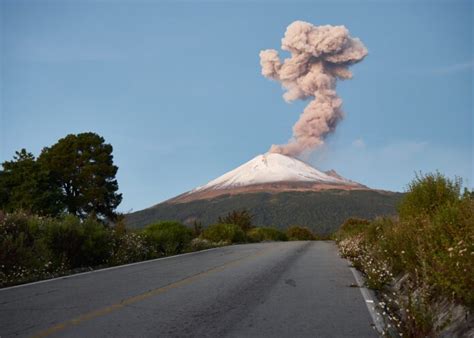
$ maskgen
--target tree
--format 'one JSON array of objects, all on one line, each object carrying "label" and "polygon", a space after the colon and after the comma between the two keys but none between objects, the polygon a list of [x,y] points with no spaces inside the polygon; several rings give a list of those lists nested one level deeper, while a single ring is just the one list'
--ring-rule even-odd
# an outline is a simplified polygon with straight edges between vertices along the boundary
[{"label": "tree", "polygon": [[51,184],[48,171],[39,165],[32,153],[27,152],[24,148],[16,152],[12,161],[6,161],[2,164],[3,169],[0,173],[0,208],[10,212],[17,210],[21,210],[42,215],[57,215],[62,211],[63,207],[60,201],[60,192],[58,188]]},{"label": "tree", "polygon": [[122,195],[118,193],[118,184],[115,177],[118,169],[113,163],[112,148],[111,144],[106,144],[104,138],[92,132],[76,134],[71,134],[61,139],[55,144],[48,148],[44,148],[38,160],[41,166],[49,171],[51,180],[60,188],[64,205],[69,213],[76,215],[83,219],[89,216],[94,216],[100,218],[114,219],[115,215],[114,211],[122,199]]},{"label": "tree", "polygon": [[228,213],[226,216],[222,217],[218,217],[218,223],[225,224],[233,224],[237,225],[245,232],[253,228],[252,221],[253,215],[251,215],[245,208],[244,210],[238,211],[234,210],[234,211]]},{"label": "tree", "polygon": [[468,191],[470,190],[466,187],[464,188],[464,192],[463,194],[464,198],[469,199],[470,199],[474,200],[474,190]]},{"label": "tree", "polygon": [[193,230],[192,228],[193,233],[193,237],[198,237],[202,234],[203,230],[203,227],[202,222],[195,220],[194,219],[193,226]]}]

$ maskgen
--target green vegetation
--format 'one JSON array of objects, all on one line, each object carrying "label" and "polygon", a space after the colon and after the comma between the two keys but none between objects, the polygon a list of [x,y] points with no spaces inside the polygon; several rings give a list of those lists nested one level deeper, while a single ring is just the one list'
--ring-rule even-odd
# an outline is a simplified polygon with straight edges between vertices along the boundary
[{"label": "green vegetation", "polygon": [[12,161],[5,161],[2,165],[4,170],[0,170],[0,209],[9,212],[17,210],[22,210],[36,214],[43,215],[58,215],[61,211],[63,207],[61,201],[61,191],[51,181],[47,168],[43,168],[36,160],[32,154],[23,149],[16,153]]},{"label": "green vegetation", "polygon": [[353,217],[372,219],[381,216],[396,215],[396,206],[403,194],[377,191],[345,191],[329,190],[331,191],[307,192],[257,193],[221,196],[210,200],[200,200],[184,203],[163,203],[147,209],[126,215],[126,225],[132,228],[142,228],[148,224],[167,219],[176,220],[191,226],[194,220],[199,220],[205,226],[215,223],[219,216],[230,213],[234,210],[247,209],[249,213],[253,215],[252,222],[253,226],[266,226],[271,225],[281,230],[295,224],[305,225],[315,232],[320,235],[328,235],[337,230],[341,223],[348,218]]},{"label": "green vegetation", "polygon": [[471,289],[474,284],[474,200],[471,192],[461,193],[461,183],[459,179],[451,180],[438,173],[418,176],[408,187],[408,192],[400,204],[398,218],[392,219],[386,218],[373,221],[351,219],[343,224],[336,236],[342,254],[351,260],[355,266],[366,274],[368,286],[380,290],[384,297],[387,312],[393,313],[393,322],[401,327],[401,334],[416,337],[433,335],[450,321],[435,325],[436,309],[435,303],[445,300],[474,309],[474,294]]},{"label": "green vegetation", "polygon": [[292,240],[314,240],[317,238],[316,237],[309,228],[294,225],[288,228],[286,233],[289,239]]},{"label": "green vegetation", "polygon": [[227,244],[276,240],[287,240],[287,236],[281,231],[271,228],[254,228],[253,216],[247,209],[231,210],[224,216],[217,217],[217,223],[206,228],[197,220],[189,227],[176,221],[155,222],[140,230],[130,231],[125,226],[123,217],[116,214],[115,210],[123,198],[118,192],[118,184],[115,178],[118,169],[113,163],[112,146],[97,134],[91,133],[69,134],[50,147],[44,148],[37,159],[24,149],[16,153],[12,161],[3,162],[0,173],[0,286],[17,284],[95,268],[128,263],[186,252],[201,250]]},{"label": "green vegetation", "polygon": [[218,242],[216,243],[223,242],[228,244],[235,243],[241,243],[246,242],[246,235],[244,231],[237,225],[233,224],[214,224],[205,229],[201,236],[206,239],[212,242]]},{"label": "green vegetation", "polygon": [[118,169],[113,163],[112,148],[111,144],[106,144],[104,138],[94,133],[82,133],[77,135],[71,134],[60,140],[50,148],[44,148],[38,159],[39,164],[48,170],[52,181],[62,192],[62,201],[68,212],[81,218],[85,218],[91,215],[111,219],[115,217],[114,209],[121,203],[122,197],[118,192],[118,184],[115,178]]},{"label": "green vegetation", "polygon": [[337,233],[337,234],[341,236],[342,235],[346,237],[349,236],[355,235],[359,233],[364,230],[365,227],[369,225],[371,221],[365,219],[355,218],[349,218],[343,223]]},{"label": "green vegetation", "polygon": [[408,185],[408,189],[409,193],[402,199],[398,209],[399,217],[403,220],[412,220],[428,218],[432,219],[437,216],[442,209],[448,206],[458,204],[462,198],[461,191],[462,181],[458,178],[451,180],[438,173],[426,175],[417,175],[415,179]]},{"label": "green vegetation", "polygon": [[[20,212],[6,214],[0,213],[0,281],[0,286],[12,285],[96,268],[129,263],[186,252],[197,251],[219,246],[240,243],[268,241],[287,241],[289,236],[277,229],[269,227],[258,228],[253,226],[251,222],[246,225],[249,230],[245,233],[240,226],[235,224],[214,224],[202,230],[197,222],[192,229],[178,222],[168,221],[149,225],[145,229],[132,231],[126,229],[121,219],[117,219],[115,226],[109,226],[92,217],[84,219],[74,215],[55,217],[38,216]],[[305,235],[297,239],[314,239],[313,235],[307,228],[300,228]],[[251,215],[247,212],[240,211],[233,214]]]},{"label": "green vegetation", "polygon": [[23,213],[0,214],[0,259],[1,263],[0,276],[0,286],[15,284],[61,275],[73,270],[97,266],[105,266],[126,263],[156,257],[156,253],[148,245],[144,237],[123,231],[119,232],[91,218],[82,221],[77,216],[69,215],[63,217],[53,218],[30,215]]},{"label": "green vegetation", "polygon": [[115,210],[123,198],[118,192],[118,183],[115,178],[118,168],[113,164],[112,147],[99,135],[93,133],[69,134],[50,147],[44,148],[38,158],[24,149],[16,153],[12,161],[3,162],[0,173],[0,286],[17,284],[95,268],[128,263],[186,252],[201,250],[227,244],[264,241],[287,240],[286,234],[274,228],[254,228],[253,215],[246,209],[231,210],[224,216],[215,217],[217,223],[204,228],[201,222],[195,220],[191,228],[176,221],[155,222],[140,230],[130,231],[125,226],[123,217],[116,214]]},{"label": "green vegetation", "polygon": [[150,235],[128,232],[119,221],[115,228],[107,227],[107,223],[119,220],[115,211],[122,198],[118,192],[118,184],[115,178],[118,169],[113,163],[112,146],[96,133],[81,133],[68,135],[49,148],[44,148],[38,158],[24,149],[17,152],[11,161],[4,161],[0,174],[0,286],[26,282],[92,267],[121,264],[156,257],[161,254],[154,245]]},{"label": "green vegetation", "polygon": [[113,163],[112,146],[106,143],[102,137],[93,133],[83,133],[76,135],[72,134],[65,137],[49,148],[44,148],[37,159],[24,149],[16,153],[12,161],[7,161],[2,164],[3,170],[0,171],[0,209],[10,213],[21,210],[28,213],[55,217],[67,213],[77,216],[83,219],[91,217],[103,220],[113,220],[116,216],[115,209],[120,204],[122,197],[118,192],[118,184],[115,178],[118,169]]},{"label": "green vegetation", "polygon": [[242,229],[242,231],[246,232],[253,228],[252,221],[253,215],[246,209],[244,209],[239,211],[235,210],[231,211],[227,215],[223,217],[219,216],[218,219],[218,223],[223,224],[234,224],[238,226]]},{"label": "green vegetation", "polygon": [[[35,216],[20,212],[8,214],[0,214],[0,286],[12,285],[67,274],[78,271],[88,270],[92,268],[110,266],[129,263],[176,254],[188,251],[195,251],[217,246],[215,242],[200,238],[193,239],[192,230],[178,222],[163,222],[151,225],[142,231],[128,231],[120,222],[114,227],[110,227],[97,220],[90,218],[83,220],[73,214],[55,218]],[[240,227],[234,226],[240,231]]]},{"label": "green vegetation", "polygon": [[[53,219],[48,221],[45,227],[45,235],[44,239],[48,248],[51,252],[51,256],[52,260],[55,265],[63,265],[72,268],[105,264],[107,261],[110,250],[110,243],[111,245],[110,235],[104,225],[91,218],[81,221],[79,218],[69,215],[57,220]],[[37,240],[43,240],[40,233]]]},{"label": "green vegetation", "polygon": [[177,222],[170,221],[166,221],[147,226],[144,230],[144,233],[149,240],[150,244],[154,246],[159,253],[163,255],[172,255],[181,253],[190,243],[193,237],[192,231],[187,227]]},{"label": "green vegetation", "polygon": [[288,237],[284,232],[272,227],[258,227],[251,229],[247,234],[249,241],[253,242],[274,241],[287,241]]}]

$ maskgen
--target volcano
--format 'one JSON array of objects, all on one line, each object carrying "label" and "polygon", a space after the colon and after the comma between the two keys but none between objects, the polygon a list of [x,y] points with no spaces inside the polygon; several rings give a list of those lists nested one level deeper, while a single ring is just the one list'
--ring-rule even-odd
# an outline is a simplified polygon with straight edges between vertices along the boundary
[{"label": "volcano", "polygon": [[242,165],[203,185],[149,208],[126,215],[126,225],[132,228],[140,228],[152,223],[164,220],[176,220],[190,225],[197,221],[206,226],[217,221],[218,217],[234,210],[247,209],[253,216],[254,224],[258,226],[273,226],[281,228],[296,224],[307,226],[321,234],[328,234],[336,230],[341,223],[349,217],[371,218],[395,214],[395,207],[402,195],[399,193],[376,190],[343,177],[333,170],[323,172],[298,159],[277,153],[266,153],[255,157]]},{"label": "volcano", "polygon": [[344,178],[332,170],[325,172],[320,171],[308,164],[298,159],[288,156],[276,153],[265,153],[267,154],[259,155],[249,161],[202,186],[196,188],[184,194],[178,196],[168,201],[170,203],[178,203],[189,202],[195,200],[214,198],[221,195],[232,194],[232,195],[245,193],[266,192],[276,193],[287,191],[317,191],[333,189],[342,190],[369,190],[369,188],[356,182]]}]

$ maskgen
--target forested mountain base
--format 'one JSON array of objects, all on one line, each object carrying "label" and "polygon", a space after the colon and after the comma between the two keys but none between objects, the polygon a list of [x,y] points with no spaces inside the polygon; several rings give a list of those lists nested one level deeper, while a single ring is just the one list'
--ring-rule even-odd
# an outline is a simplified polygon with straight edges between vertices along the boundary
[{"label": "forested mountain base", "polygon": [[235,195],[225,195],[212,199],[191,201],[187,203],[162,203],[147,209],[128,214],[126,218],[127,227],[139,228],[160,220],[176,220],[189,225],[196,221],[201,222],[205,226],[216,222],[219,217],[233,210],[246,209],[254,215],[253,222],[255,226],[274,226],[281,229],[295,224],[307,226],[319,235],[326,235],[335,231],[342,222],[350,217],[359,217],[369,219],[384,215],[394,215],[396,211],[396,205],[403,195],[402,193],[383,192],[372,190],[357,190],[353,191],[327,190],[328,191],[309,192],[254,193]]}]

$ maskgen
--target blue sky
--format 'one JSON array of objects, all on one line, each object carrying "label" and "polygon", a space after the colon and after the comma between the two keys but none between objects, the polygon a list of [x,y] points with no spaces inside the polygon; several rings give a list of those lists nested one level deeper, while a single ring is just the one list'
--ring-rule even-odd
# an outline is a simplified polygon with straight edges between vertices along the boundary
[{"label": "blue sky", "polygon": [[280,41],[288,24],[295,20],[303,20],[316,24],[344,25],[369,48],[369,56],[353,68],[354,79],[338,83],[338,92],[344,101],[345,119],[323,149],[313,154],[308,161],[321,169],[334,169],[344,176],[375,188],[402,191],[417,171],[425,172],[439,170],[449,176],[460,175],[473,187],[473,6],[471,1],[249,1],[197,2],[131,1],[43,1],[1,0],[0,162],[11,159],[15,150],[25,147],[37,156],[43,147],[51,145],[67,134],[88,131],[97,132],[113,145],[120,189],[124,196],[120,211],[139,210],[205,183],[268,149],[271,144],[286,142],[305,102],[284,103],[281,86],[260,76],[259,50],[269,48],[280,49]]}]

